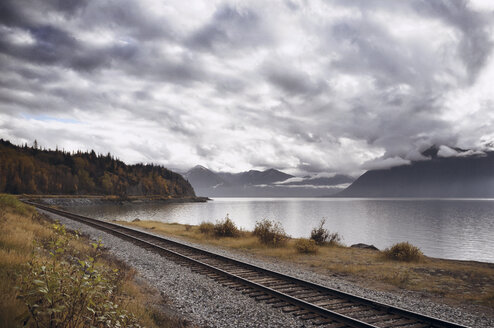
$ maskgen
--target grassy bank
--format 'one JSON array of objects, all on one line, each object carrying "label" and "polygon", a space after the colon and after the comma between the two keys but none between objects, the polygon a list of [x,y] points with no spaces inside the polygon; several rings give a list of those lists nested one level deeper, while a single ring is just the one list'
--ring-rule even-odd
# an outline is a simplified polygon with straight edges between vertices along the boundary
[{"label": "grassy bank", "polygon": [[402,289],[420,292],[449,304],[477,304],[490,313],[494,307],[494,265],[486,263],[446,260],[426,257],[421,254],[412,253],[411,262],[392,260],[393,256],[384,252],[346,247],[338,243],[326,244],[315,247],[315,251],[303,252],[307,249],[299,247],[308,243],[308,239],[287,239],[280,248],[262,244],[252,232],[240,231],[237,237],[218,237],[210,233],[204,233],[207,229],[196,226],[164,223],[149,221],[138,222],[118,222],[122,224],[144,228],[160,234],[178,237],[194,242],[242,251],[263,258],[281,260],[301,265],[308,269],[330,276],[338,276],[354,282],[359,285],[380,290],[393,290]]},{"label": "grassy bank", "polygon": [[183,327],[187,326],[183,320],[164,315],[162,310],[166,307],[165,300],[155,291],[142,283],[136,283],[134,271],[105,252],[102,244],[90,243],[88,239],[68,231],[61,225],[54,223],[37,213],[35,209],[20,202],[13,196],[0,194],[0,296],[0,327],[26,326],[31,327],[86,327],[90,326],[99,327],[115,326],[138,327]]}]

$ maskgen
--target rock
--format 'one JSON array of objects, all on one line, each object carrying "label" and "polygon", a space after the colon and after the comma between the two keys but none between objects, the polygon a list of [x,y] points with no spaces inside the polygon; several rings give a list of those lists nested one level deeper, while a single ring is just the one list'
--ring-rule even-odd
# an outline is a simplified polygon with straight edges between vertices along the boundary
[{"label": "rock", "polygon": [[362,243],[357,243],[359,244],[354,244],[350,246],[353,248],[355,248],[366,249],[379,251],[379,249],[373,245],[369,245]]}]

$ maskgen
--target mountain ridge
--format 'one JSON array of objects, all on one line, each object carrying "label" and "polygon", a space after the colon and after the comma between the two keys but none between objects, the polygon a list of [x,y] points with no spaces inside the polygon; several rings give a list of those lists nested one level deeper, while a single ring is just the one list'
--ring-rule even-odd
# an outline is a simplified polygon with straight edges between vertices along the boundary
[{"label": "mountain ridge", "polygon": [[487,152],[481,153],[469,152],[474,155],[466,156],[460,154],[468,152],[461,149],[455,149],[461,156],[441,157],[431,149],[428,153],[430,160],[416,161],[412,162],[408,165],[393,167],[388,169],[370,170],[366,172],[354,181],[349,187],[334,196],[339,197],[383,197],[464,198],[494,198],[494,152]]},{"label": "mountain ridge", "polygon": [[198,195],[212,197],[322,197],[329,196],[337,192],[342,190],[341,184],[352,182],[353,178],[342,175],[337,175],[333,177],[310,177],[299,178],[276,169],[270,168],[263,171],[255,170],[251,170],[237,173],[221,172],[215,172],[204,167],[204,166],[197,165],[182,175],[191,183]]}]

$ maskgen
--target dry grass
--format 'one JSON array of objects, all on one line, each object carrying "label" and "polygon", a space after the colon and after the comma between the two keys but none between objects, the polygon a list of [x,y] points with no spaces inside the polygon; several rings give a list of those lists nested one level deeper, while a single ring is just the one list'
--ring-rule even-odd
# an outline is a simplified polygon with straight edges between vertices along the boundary
[{"label": "dry grass", "polygon": [[193,226],[186,231],[184,225],[145,221],[139,222],[120,222],[121,224],[137,226],[144,228],[151,229],[155,232],[182,238],[190,241],[243,251],[259,257],[279,259],[304,266],[314,271],[331,276],[343,277],[360,285],[381,290],[403,289],[422,292],[432,297],[453,305],[461,303],[466,304],[470,303],[485,306],[490,310],[494,309],[494,264],[474,262],[446,260],[424,257],[418,262],[403,262],[386,259],[379,251],[338,246],[328,246],[318,247],[316,254],[298,253],[296,246],[297,239],[289,239],[284,247],[273,248],[262,244],[255,236],[247,232],[240,238],[215,238],[201,233],[198,226]]},{"label": "dry grass", "polygon": [[[14,286],[19,286],[21,277],[27,270],[27,263],[35,256],[42,260],[45,256],[41,246],[48,242],[51,238],[55,238],[55,233],[50,227],[50,223],[42,217],[31,207],[21,203],[12,195],[0,195],[0,252],[0,303],[0,327],[12,327],[19,326],[19,316],[25,312],[25,304],[17,298],[18,294]],[[162,315],[162,310],[166,305],[158,292],[146,286],[142,283],[138,284],[135,279],[135,272],[128,267],[112,258],[107,253],[98,259],[98,263],[111,268],[118,268],[123,274],[123,279],[120,298],[125,309],[138,317],[141,324],[147,327],[185,327],[190,326],[181,319],[177,319],[167,315]],[[71,239],[68,248],[70,253],[81,254],[88,257],[94,251],[85,237],[77,239]],[[35,247],[41,247],[41,251],[34,252]]]},{"label": "dry grass", "polygon": [[295,243],[295,247],[298,253],[307,254],[316,254],[318,249],[316,243],[313,239],[309,239],[301,238],[302,239],[298,239]]}]

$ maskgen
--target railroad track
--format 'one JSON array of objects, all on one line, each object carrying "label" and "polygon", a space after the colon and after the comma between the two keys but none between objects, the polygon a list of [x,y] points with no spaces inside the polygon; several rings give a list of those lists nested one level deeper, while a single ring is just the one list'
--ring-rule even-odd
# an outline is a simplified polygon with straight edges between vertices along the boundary
[{"label": "railroad track", "polygon": [[85,217],[36,203],[25,201],[30,205],[89,225],[113,234],[172,259],[180,264],[188,266],[195,272],[203,274],[217,281],[223,285],[237,290],[259,301],[293,315],[316,326],[336,328],[352,327],[383,328],[393,327],[408,328],[467,328],[467,327],[370,300],[269,270],[167,239],[113,223]]}]

